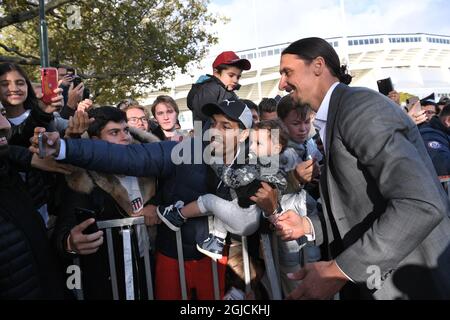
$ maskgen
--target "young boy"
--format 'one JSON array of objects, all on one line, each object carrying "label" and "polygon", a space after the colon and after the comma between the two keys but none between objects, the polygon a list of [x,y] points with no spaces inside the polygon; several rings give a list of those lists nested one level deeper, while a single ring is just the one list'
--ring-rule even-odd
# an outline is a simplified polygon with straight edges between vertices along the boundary
[{"label": "young boy", "polygon": [[203,106],[209,103],[218,103],[227,100],[237,100],[238,98],[234,91],[238,90],[240,87],[239,82],[241,75],[244,70],[250,70],[251,66],[250,62],[245,59],[240,59],[238,55],[231,51],[225,51],[217,56],[213,63],[213,74],[211,75],[202,76],[192,87],[187,96],[187,103],[188,107],[193,113],[193,121],[202,121],[203,127],[210,118],[201,111]]},{"label": "young boy", "polygon": [[[204,242],[197,245],[198,250],[214,259],[221,259],[227,233],[227,229],[234,234],[248,235],[254,233],[259,225],[260,211],[249,198],[257,192],[263,181],[278,189],[280,193],[286,189],[286,181],[284,173],[279,169],[279,156],[286,146],[287,140],[287,133],[280,122],[275,120],[260,122],[254,126],[254,130],[250,133],[251,139],[249,158],[246,164],[231,166],[220,164],[212,164],[212,168],[224,184],[233,189],[237,198],[230,202],[212,194],[201,195],[197,201],[192,202],[180,209],[173,206],[165,207],[158,207],[157,212],[162,221],[172,230],[177,231],[186,219],[210,214],[214,215],[214,227],[209,236]],[[244,230],[237,233],[236,230]]]}]

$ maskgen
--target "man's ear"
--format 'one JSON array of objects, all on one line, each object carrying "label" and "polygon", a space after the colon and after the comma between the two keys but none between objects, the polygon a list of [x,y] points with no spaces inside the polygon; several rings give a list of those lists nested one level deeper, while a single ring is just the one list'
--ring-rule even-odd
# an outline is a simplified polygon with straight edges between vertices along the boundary
[{"label": "man's ear", "polygon": [[213,76],[218,77],[220,77],[221,73],[219,73],[218,69],[214,68],[213,71]]},{"label": "man's ear", "polygon": [[323,72],[326,67],[326,65],[325,61],[323,57],[319,56],[320,57],[315,58],[312,62],[313,71],[316,76],[320,76]]},{"label": "man's ear", "polygon": [[249,137],[249,133],[250,133],[249,129],[246,129],[242,131],[239,135],[239,142],[242,143]]}]

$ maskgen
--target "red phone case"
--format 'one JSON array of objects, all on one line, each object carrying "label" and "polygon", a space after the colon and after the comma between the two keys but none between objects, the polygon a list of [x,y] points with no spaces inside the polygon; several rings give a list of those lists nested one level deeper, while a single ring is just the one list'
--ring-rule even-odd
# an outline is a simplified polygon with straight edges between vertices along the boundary
[{"label": "red phone case", "polygon": [[48,67],[50,68],[42,68],[41,71],[41,79],[42,91],[43,95],[42,100],[47,105],[51,104],[51,99],[57,95],[53,91],[58,88],[58,73],[56,68],[52,68]]}]

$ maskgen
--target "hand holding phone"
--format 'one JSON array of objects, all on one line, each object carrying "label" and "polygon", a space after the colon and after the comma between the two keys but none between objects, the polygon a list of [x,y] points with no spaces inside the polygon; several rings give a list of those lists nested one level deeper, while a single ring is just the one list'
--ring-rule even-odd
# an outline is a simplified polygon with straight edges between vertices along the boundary
[{"label": "hand holding phone", "polygon": [[45,158],[45,149],[43,140],[44,136],[44,132],[40,132],[42,133],[39,133],[38,138],[39,156],[41,159]]},{"label": "hand holding phone", "polygon": [[52,102],[52,98],[56,97],[58,95],[53,92],[58,88],[58,73],[56,68],[42,68],[41,71],[41,83],[43,96],[41,100],[45,103],[43,104],[50,105]]},{"label": "hand holding phone", "polygon": [[421,111],[421,105],[418,97],[412,97],[407,100],[407,107],[408,111],[414,114],[415,114]]},{"label": "hand holding phone", "polygon": [[[77,223],[80,224],[87,220],[92,218],[96,220],[96,215],[95,211],[83,208],[81,208],[77,207],[76,209],[75,207],[75,214],[77,219]],[[83,234],[91,234],[95,233],[99,230],[95,221],[94,223],[88,226],[83,232]]]},{"label": "hand holding phone", "polygon": [[382,79],[377,81],[379,92],[386,96],[388,96],[390,92],[394,91],[394,89],[391,78],[385,78],[387,79]]}]

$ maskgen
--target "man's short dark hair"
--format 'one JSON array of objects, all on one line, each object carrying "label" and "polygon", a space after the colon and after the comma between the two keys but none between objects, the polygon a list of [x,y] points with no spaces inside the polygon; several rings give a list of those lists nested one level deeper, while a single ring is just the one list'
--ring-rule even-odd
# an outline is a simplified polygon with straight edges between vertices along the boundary
[{"label": "man's short dark hair", "polygon": [[292,110],[296,110],[298,115],[302,120],[306,120],[313,112],[309,105],[305,104],[303,105],[294,101],[291,96],[292,95],[286,95],[279,101],[277,111],[278,118],[284,121]]},{"label": "man's short dark hair", "polygon": [[289,134],[287,129],[283,122],[278,119],[273,119],[275,120],[267,120],[261,121],[255,124],[254,126],[254,130],[265,129],[269,130],[270,134],[271,132],[271,138],[272,136],[273,130],[278,130],[279,132],[279,139],[278,143],[282,146],[282,152],[281,150],[282,153],[287,146],[289,139]]},{"label": "man's short dark hair", "polygon": [[269,113],[277,112],[277,101],[273,98],[263,98],[261,102],[259,104],[259,111],[260,117],[264,112]]},{"label": "man's short dark hair", "polygon": [[90,124],[90,125],[87,131],[90,137],[100,137],[101,132],[107,124],[111,121],[116,123],[127,122],[127,118],[125,112],[115,107],[109,106],[104,106],[95,108],[88,111],[89,118],[95,118],[94,122]]}]

